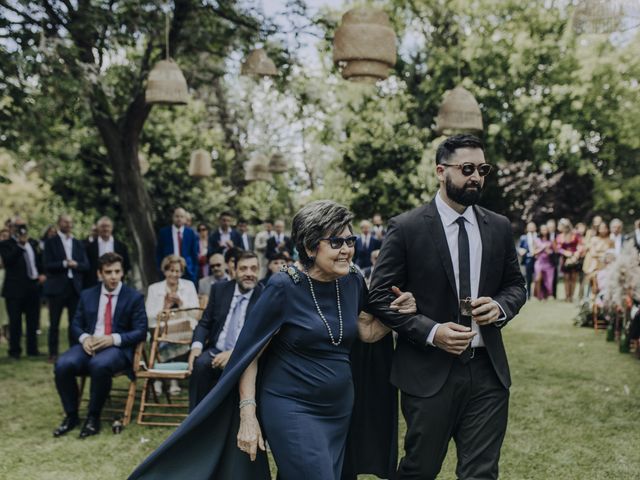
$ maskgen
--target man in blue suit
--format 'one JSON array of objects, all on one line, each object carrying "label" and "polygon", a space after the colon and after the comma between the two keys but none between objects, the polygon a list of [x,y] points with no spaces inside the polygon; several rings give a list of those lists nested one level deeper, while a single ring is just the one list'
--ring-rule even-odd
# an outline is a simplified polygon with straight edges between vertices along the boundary
[{"label": "man in blue suit", "polygon": [[[72,235],[73,222],[71,216],[63,214],[57,220],[58,233],[46,241],[44,246],[43,261],[44,271],[47,278],[44,284],[43,293],[48,299],[50,315],[50,325],[48,338],[49,348],[49,361],[54,362],[58,354],[59,328],[62,311],[66,306],[70,325],[74,316],[83,283],[83,275],[88,272],[90,265],[83,244]],[[70,328],[68,332],[70,347],[76,342],[72,337]]]},{"label": "man in blue suit", "polygon": [[233,219],[233,217],[230,212],[225,211],[220,214],[219,219],[219,228],[212,232],[209,238],[208,247],[208,256],[210,257],[212,254],[219,253],[224,255],[228,250],[235,247],[238,248],[244,248],[244,245],[242,237],[239,232],[231,227]]},{"label": "man in blue suit", "polygon": [[527,292],[527,298],[531,299],[531,286],[533,281],[535,260],[534,253],[535,241],[537,237],[537,225],[533,222],[529,222],[527,225],[525,234],[521,235],[518,246],[518,252],[520,256],[522,265],[524,266]]},{"label": "man in blue suit", "polygon": [[211,289],[207,306],[200,321],[194,331],[188,366],[192,372],[189,387],[189,397],[190,411],[194,409],[215,385],[227,363],[244,322],[262,292],[263,287],[258,284],[259,263],[257,255],[249,251],[242,251],[237,261],[234,280],[214,284]]},{"label": "man in blue suit", "polygon": [[131,369],[135,346],[146,338],[147,320],[143,296],[135,290],[122,284],[122,278],[124,273],[122,256],[114,253],[107,253],[99,258],[99,271],[103,279],[103,283],[83,291],[71,328],[72,336],[80,343],[73,346],[58,359],[54,369],[56,387],[62,403],[65,414],[64,420],[54,432],[54,437],[59,437],[67,433],[78,425],[79,390],[75,378],[79,375],[90,375],[91,379],[90,398],[88,415],[80,433],[80,439],[99,433],[101,411],[111,389],[113,374]]},{"label": "man in blue suit", "polygon": [[186,269],[183,277],[195,282],[197,288],[198,254],[198,239],[196,233],[190,228],[186,226],[187,216],[187,212],[182,208],[175,208],[172,219],[173,225],[161,228],[158,235],[156,251],[156,257],[158,268],[165,257],[169,255],[177,255],[183,257],[186,263]]},{"label": "man in blue suit", "polygon": [[371,253],[375,250],[379,250],[381,246],[381,241],[376,238],[371,231],[372,226],[370,222],[365,220],[360,223],[361,234],[357,238],[356,242],[354,262],[362,269],[364,269],[371,266]]}]

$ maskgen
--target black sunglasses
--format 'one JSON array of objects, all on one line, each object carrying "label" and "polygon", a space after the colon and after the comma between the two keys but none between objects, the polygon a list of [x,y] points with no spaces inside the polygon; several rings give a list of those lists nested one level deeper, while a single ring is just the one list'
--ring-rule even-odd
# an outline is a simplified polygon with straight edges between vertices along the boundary
[{"label": "black sunglasses", "polygon": [[342,248],[343,244],[345,244],[349,247],[354,247],[357,237],[355,236],[350,236],[348,237],[331,237],[321,238],[320,241],[324,240],[329,241],[330,245],[332,249],[338,249]]},{"label": "black sunglasses", "polygon": [[448,167],[452,167],[460,169],[463,175],[468,177],[472,175],[476,169],[481,177],[485,177],[491,172],[493,168],[491,164],[485,163],[477,165],[472,163],[454,164],[448,164],[442,163],[441,165]]}]

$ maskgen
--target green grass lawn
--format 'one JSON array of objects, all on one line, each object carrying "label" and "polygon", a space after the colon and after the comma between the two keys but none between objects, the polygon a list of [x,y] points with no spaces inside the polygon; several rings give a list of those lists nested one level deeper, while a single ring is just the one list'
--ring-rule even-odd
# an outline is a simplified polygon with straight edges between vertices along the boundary
[{"label": "green grass lawn", "polygon": [[[544,303],[532,301],[504,331],[513,377],[509,425],[502,453],[501,476],[506,479],[617,479],[638,479],[640,473],[640,363],[630,355],[619,354],[615,344],[605,342],[603,333],[596,334],[590,329],[573,327],[572,322],[576,308],[561,302]],[[129,426],[119,435],[113,435],[106,424],[101,435],[82,441],[77,438],[77,431],[62,439],[54,439],[50,433],[63,417],[53,382],[52,367],[43,359],[8,360],[6,345],[1,345],[0,353],[0,479],[122,479],[171,432],[169,428]],[[455,479],[455,451],[452,445],[440,478]],[[44,334],[40,339],[43,352],[46,341]]]}]

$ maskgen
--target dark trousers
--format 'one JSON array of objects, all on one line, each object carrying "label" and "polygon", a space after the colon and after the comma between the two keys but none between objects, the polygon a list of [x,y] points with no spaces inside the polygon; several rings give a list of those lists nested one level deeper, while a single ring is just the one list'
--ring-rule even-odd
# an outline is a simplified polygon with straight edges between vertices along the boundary
[{"label": "dark trousers", "polygon": [[123,351],[117,347],[109,347],[92,356],[87,354],[80,345],[74,345],[57,359],[54,369],[56,387],[66,415],[72,415],[77,414],[79,405],[79,391],[75,376],[84,375],[89,375],[91,379],[89,414],[99,417],[103,406],[111,390],[113,375],[130,367],[131,363]]},{"label": "dark trousers", "polygon": [[405,454],[398,467],[397,480],[413,479],[426,480],[436,478],[445,459],[450,438],[455,439],[458,461],[456,472],[457,478],[463,480],[474,479],[497,479],[500,451],[507,425],[509,390],[504,388],[497,377],[485,350],[476,350],[476,357],[464,365],[459,359],[454,361],[448,378],[442,389],[432,397],[424,398],[401,393],[401,408],[407,424],[405,440]]},{"label": "dark trousers", "polygon": [[69,326],[68,333],[69,348],[77,343],[77,339],[73,339],[70,328],[79,300],[79,296],[75,288],[71,279],[68,279],[64,292],[60,295],[52,296],[48,298],[50,317],[50,324],[48,338],[49,356],[58,356],[59,340],[59,330],[62,313],[65,307],[67,308]]},{"label": "dark trousers", "polygon": [[213,349],[204,350],[200,356],[195,360],[192,373],[189,379],[189,411],[192,411],[217,383],[222,373],[222,369],[215,369],[211,367],[212,357],[210,352],[219,353],[217,350]]},{"label": "dark trousers", "polygon": [[37,335],[37,331],[39,323],[40,309],[40,299],[38,287],[36,281],[33,281],[23,296],[19,298],[7,298],[6,301],[7,312],[9,317],[9,333],[10,337],[9,350],[9,356],[17,357],[21,355],[22,320],[24,314],[26,321],[26,350],[28,355],[38,355]]},{"label": "dark trousers", "polygon": [[527,294],[527,298],[530,299],[532,295],[532,287],[534,274],[534,270],[535,262],[531,261],[532,262],[525,263],[524,268],[525,266],[525,275]]}]

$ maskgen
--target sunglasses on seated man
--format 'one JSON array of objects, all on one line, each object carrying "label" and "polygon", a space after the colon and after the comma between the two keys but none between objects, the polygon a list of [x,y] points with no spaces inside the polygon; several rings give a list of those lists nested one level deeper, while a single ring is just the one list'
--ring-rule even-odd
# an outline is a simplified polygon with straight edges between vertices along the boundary
[{"label": "sunglasses on seated man", "polygon": [[476,169],[481,177],[487,176],[492,170],[492,165],[487,163],[477,165],[469,162],[468,163],[458,164],[448,164],[442,163],[441,165],[448,167],[452,167],[460,169],[463,175],[468,177],[472,175]]},{"label": "sunglasses on seated man", "polygon": [[354,246],[357,238],[356,236],[350,236],[348,237],[331,237],[321,238],[320,241],[324,240],[329,242],[332,249],[338,249],[342,248],[343,244],[346,244],[350,248]]}]

